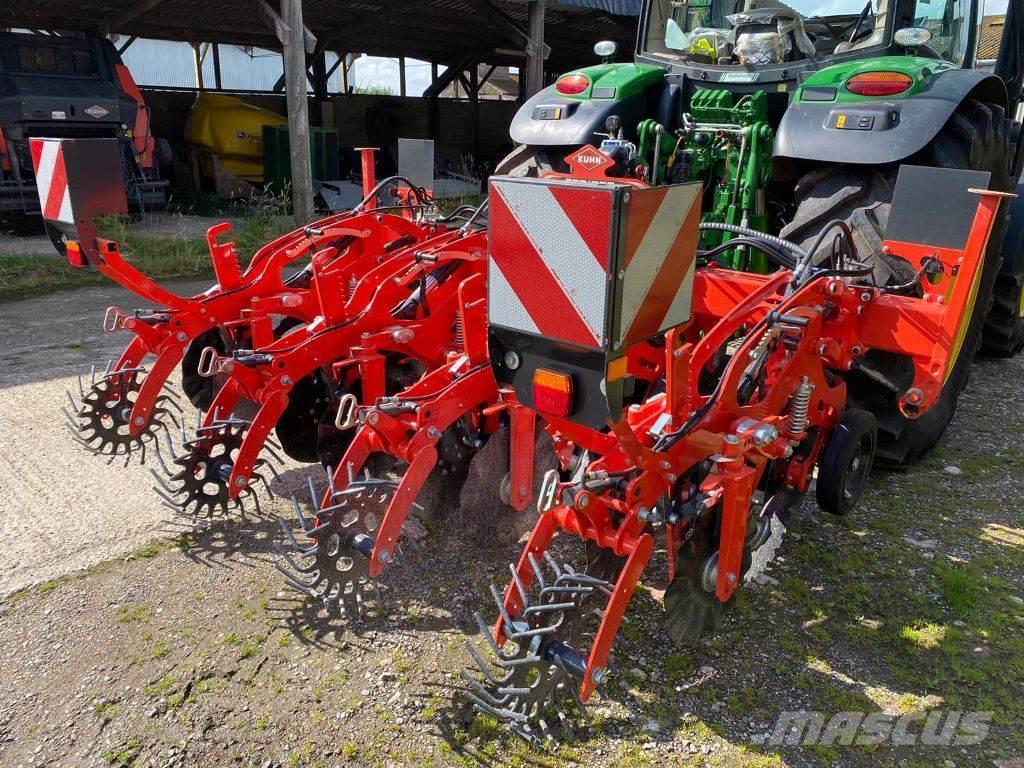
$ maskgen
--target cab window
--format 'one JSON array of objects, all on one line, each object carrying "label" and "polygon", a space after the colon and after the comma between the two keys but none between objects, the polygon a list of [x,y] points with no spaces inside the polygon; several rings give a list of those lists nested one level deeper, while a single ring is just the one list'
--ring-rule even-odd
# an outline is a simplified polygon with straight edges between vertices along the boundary
[{"label": "cab window", "polygon": [[969,52],[972,6],[972,0],[917,0],[914,15],[914,26],[927,29],[933,35],[928,46],[944,59],[963,67]]}]

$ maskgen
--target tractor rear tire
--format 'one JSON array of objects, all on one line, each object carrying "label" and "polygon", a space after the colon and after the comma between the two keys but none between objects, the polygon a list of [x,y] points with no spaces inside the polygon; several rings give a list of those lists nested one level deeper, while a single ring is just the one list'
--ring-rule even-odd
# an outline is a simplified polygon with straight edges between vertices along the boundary
[{"label": "tractor rear tire", "polygon": [[996,280],[993,298],[993,304],[986,321],[983,340],[983,352],[996,357],[1014,357],[1024,346],[1024,275],[1012,275],[1000,274]]},{"label": "tractor rear tire", "polygon": [[[989,243],[972,317],[963,344],[935,406],[917,419],[906,419],[898,408],[898,399],[912,383],[913,373],[909,359],[899,355],[871,352],[858,362],[847,380],[851,406],[871,411],[879,424],[877,464],[891,468],[907,468],[935,445],[953,417],[959,397],[967,383],[970,367],[981,346],[983,329],[992,303],[994,287],[1001,260],[1001,246],[1006,224],[1004,215],[997,218]],[[792,222],[782,230],[782,236],[806,247],[816,238],[824,225],[835,219],[845,220],[852,229],[860,257],[874,261],[876,278],[880,284],[901,284],[914,276],[916,270],[908,262],[881,255],[880,244],[887,224],[898,165],[878,167],[834,165],[816,169],[804,175],[796,185],[797,209]],[[991,173],[990,189],[1003,191],[1010,187],[1007,163],[1009,124],[1001,107],[967,98],[927,148],[906,162],[918,165],[987,171]]]}]

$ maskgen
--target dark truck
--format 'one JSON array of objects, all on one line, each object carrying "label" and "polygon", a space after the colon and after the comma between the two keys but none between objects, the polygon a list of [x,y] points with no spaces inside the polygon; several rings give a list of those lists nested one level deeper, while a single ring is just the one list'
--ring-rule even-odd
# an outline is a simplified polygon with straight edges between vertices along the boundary
[{"label": "dark truck", "polygon": [[50,34],[23,32],[1,32],[0,37],[0,217],[17,230],[41,223],[40,210],[28,140],[32,137],[76,138],[118,138],[129,210],[136,213],[164,206],[166,181],[159,179],[159,167],[166,154],[166,142],[157,142],[150,132],[150,114],[140,91],[113,44],[106,38],[78,33]]}]

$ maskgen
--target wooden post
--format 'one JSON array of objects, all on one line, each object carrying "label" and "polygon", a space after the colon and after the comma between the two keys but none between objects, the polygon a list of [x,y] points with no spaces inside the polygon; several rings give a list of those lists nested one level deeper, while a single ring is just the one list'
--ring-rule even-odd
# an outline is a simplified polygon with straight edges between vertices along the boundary
[{"label": "wooden post", "polygon": [[405,97],[407,96],[406,72],[406,60],[404,56],[400,56],[398,60],[399,68],[400,90],[400,96]]},{"label": "wooden post", "polygon": [[293,207],[296,221],[299,225],[309,222],[314,214],[309,129],[306,63],[302,6],[302,0],[281,0],[283,20],[287,28],[283,37],[287,107]]},{"label": "wooden post", "polygon": [[440,137],[440,117],[439,94],[434,92],[433,85],[437,83],[439,75],[438,64],[432,61],[431,66],[432,87],[430,90],[430,138],[437,142]]},{"label": "wooden post", "polygon": [[201,54],[201,45],[198,43],[192,43],[196,73],[196,81],[198,90],[204,90],[203,61],[203,58]]},{"label": "wooden post", "polygon": [[526,71],[526,97],[529,98],[541,90],[544,86],[544,36],[545,0],[534,0],[529,4],[528,27],[528,32],[531,43],[528,45]]}]

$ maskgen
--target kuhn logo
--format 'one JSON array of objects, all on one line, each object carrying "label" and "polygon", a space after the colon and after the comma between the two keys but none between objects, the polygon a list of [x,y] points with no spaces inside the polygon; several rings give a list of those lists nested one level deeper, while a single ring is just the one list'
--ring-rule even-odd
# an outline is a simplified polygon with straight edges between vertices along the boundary
[{"label": "kuhn logo", "polygon": [[575,157],[577,163],[584,167],[591,168],[598,167],[606,163],[608,159],[605,155],[595,152],[580,151]]},{"label": "kuhn logo", "polygon": [[98,105],[94,105],[85,110],[84,109],[85,113],[91,116],[96,119],[99,119],[109,114],[109,111],[102,107]]}]

